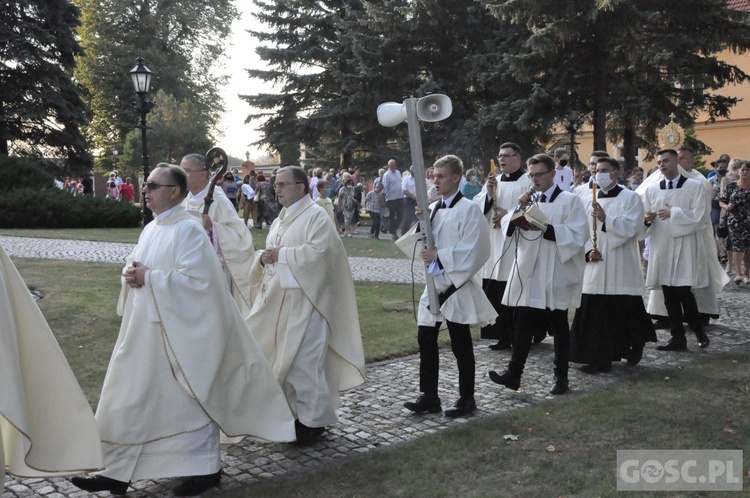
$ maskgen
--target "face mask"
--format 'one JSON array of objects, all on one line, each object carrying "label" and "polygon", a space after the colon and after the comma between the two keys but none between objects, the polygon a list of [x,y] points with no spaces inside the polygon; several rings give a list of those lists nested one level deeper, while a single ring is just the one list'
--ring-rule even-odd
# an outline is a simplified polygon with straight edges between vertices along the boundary
[{"label": "face mask", "polygon": [[333,189],[329,188],[325,190],[325,192],[326,196],[330,196],[331,194],[331,190]]},{"label": "face mask", "polygon": [[717,170],[717,173],[721,176],[726,176],[727,172],[727,170],[725,169],[723,170]]},{"label": "face mask", "polygon": [[475,175],[473,175],[469,177],[469,179],[471,182],[475,182],[477,180],[477,176]]},{"label": "face mask", "polygon": [[601,187],[608,186],[611,182],[611,178],[610,173],[606,172],[597,172],[596,177],[596,183]]},{"label": "face mask", "polygon": [[567,159],[563,159],[559,161],[559,164],[564,167],[565,166],[568,164],[568,160]]}]

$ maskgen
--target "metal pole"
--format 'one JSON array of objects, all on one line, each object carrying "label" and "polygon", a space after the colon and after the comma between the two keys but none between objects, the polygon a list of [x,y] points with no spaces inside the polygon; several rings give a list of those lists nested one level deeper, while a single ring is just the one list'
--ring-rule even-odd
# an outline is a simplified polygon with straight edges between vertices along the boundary
[{"label": "metal pole", "polygon": [[[423,213],[417,217],[420,224],[420,230],[423,235],[423,245],[427,250],[435,247],[429,214],[429,205],[425,180],[425,172],[420,130],[416,110],[417,98],[409,98],[404,103],[407,113],[407,120],[413,171],[416,189],[417,205]],[[425,271],[426,287],[428,292],[429,308],[431,313],[435,315],[439,313],[439,300],[433,276],[428,273],[429,264],[425,263]]]},{"label": "metal pole", "polygon": [[[150,172],[149,163],[149,159],[147,147],[147,131],[148,127],[146,123],[146,116],[150,109],[146,101],[145,93],[139,93],[140,101],[140,107],[141,119],[139,127],[141,129],[142,141],[142,165],[144,182],[146,182]],[[142,195],[141,198],[143,213],[144,226],[153,220],[153,215],[151,210],[147,206]]]}]

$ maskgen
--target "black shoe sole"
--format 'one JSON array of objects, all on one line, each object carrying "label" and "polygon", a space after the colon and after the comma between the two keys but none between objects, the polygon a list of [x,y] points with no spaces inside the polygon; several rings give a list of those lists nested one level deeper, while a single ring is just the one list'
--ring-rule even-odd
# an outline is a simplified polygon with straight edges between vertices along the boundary
[{"label": "black shoe sole", "polygon": [[512,390],[517,391],[520,387],[520,378],[517,382],[513,382],[514,379],[503,379],[501,375],[496,373],[495,371],[490,371],[489,376],[490,380],[495,383],[501,385]]}]

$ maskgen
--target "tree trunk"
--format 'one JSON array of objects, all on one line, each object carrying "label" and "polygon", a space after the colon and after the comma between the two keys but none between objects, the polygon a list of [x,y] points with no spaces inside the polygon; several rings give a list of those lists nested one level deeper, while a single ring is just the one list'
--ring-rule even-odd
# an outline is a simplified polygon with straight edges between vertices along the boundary
[{"label": "tree trunk", "polygon": [[626,121],[623,132],[623,156],[625,160],[625,171],[632,171],[637,165],[636,159],[637,149],[637,135],[636,135],[633,122],[631,118],[627,118]]}]

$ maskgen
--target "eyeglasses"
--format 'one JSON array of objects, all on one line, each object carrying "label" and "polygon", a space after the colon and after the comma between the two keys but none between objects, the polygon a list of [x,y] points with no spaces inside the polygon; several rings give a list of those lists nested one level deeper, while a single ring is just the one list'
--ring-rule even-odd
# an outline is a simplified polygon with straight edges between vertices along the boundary
[{"label": "eyeglasses", "polygon": [[196,172],[198,172],[207,171],[204,169],[197,169],[193,170],[184,168],[182,169],[188,174]]},{"label": "eyeglasses", "polygon": [[545,171],[547,172],[533,173],[529,173],[528,176],[531,179],[540,178],[544,175],[550,173],[550,171]]},{"label": "eyeglasses", "polygon": [[144,182],[143,187],[144,189],[147,188],[150,190],[158,190],[159,188],[166,187],[175,187],[178,185],[168,184],[158,184],[154,182]]},{"label": "eyeglasses", "polygon": [[499,159],[505,159],[518,156],[518,154],[500,154],[496,157]]},{"label": "eyeglasses", "polygon": [[291,185],[300,184],[303,182],[292,182],[288,183],[284,182],[276,182],[275,185],[276,188],[286,188],[284,187]]}]

